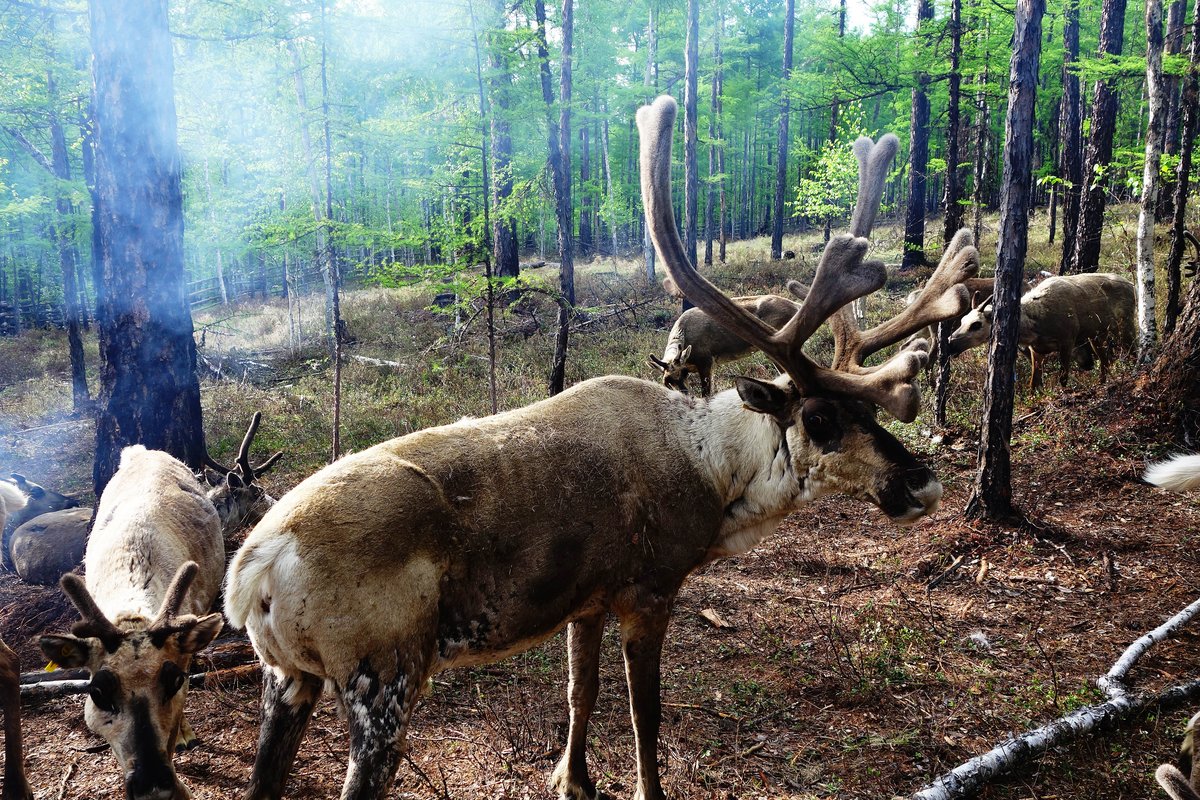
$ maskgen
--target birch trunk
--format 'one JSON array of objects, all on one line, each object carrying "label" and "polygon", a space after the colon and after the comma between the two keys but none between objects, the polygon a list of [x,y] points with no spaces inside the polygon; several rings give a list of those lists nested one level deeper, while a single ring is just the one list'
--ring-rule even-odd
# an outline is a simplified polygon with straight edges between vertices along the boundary
[{"label": "birch trunk", "polygon": [[1147,34],[1146,69],[1146,82],[1149,110],[1149,119],[1146,137],[1141,207],[1137,229],[1137,301],[1139,362],[1148,363],[1156,343],[1154,233],[1154,221],[1158,195],[1158,176],[1161,159],[1165,116],[1165,89],[1162,70],[1163,43],[1163,0],[1146,0],[1145,19]]}]

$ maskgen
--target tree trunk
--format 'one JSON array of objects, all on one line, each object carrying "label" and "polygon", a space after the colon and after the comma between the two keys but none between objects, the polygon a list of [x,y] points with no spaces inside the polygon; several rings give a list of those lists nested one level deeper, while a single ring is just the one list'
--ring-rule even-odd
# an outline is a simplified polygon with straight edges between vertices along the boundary
[{"label": "tree trunk", "polygon": [[[1112,160],[1114,135],[1119,96],[1107,80],[1096,81],[1093,97],[1090,134],[1088,141],[1084,172],[1086,188],[1082,195],[1074,259],[1066,271],[1077,273],[1097,271],[1099,261],[1106,196],[1108,166]],[[1118,56],[1122,53],[1126,0],[1104,0],[1100,36],[1100,53]]]},{"label": "tree trunk", "polygon": [[1041,25],[1046,0],[1017,0],[1006,120],[1005,149],[993,324],[983,402],[983,415],[978,456],[978,472],[966,510],[967,517],[1003,521],[1013,516],[1010,448],[1022,274],[1027,248],[1028,220],[1027,206],[1032,173],[1033,129],[1041,44]]},{"label": "tree trunk", "polygon": [[58,114],[56,84],[52,73],[47,72],[47,87],[50,100],[49,112],[53,174],[61,183],[56,189],[56,222],[51,235],[56,240],[63,283],[65,320],[67,329],[72,381],[73,408],[79,412],[90,406],[90,395],[87,382],[85,358],[81,332],[82,320],[80,293],[77,281],[78,250],[67,229],[67,222],[74,210],[63,186],[72,179],[64,131]]},{"label": "tree trunk", "polygon": [[508,206],[513,191],[512,152],[513,148],[509,116],[512,74],[504,56],[505,44],[503,37],[505,29],[507,1],[495,0],[494,10],[498,27],[492,32],[493,40],[489,49],[491,72],[492,113],[490,126],[492,163],[491,175],[492,269],[502,278],[516,277],[519,273],[519,254],[515,215]]},{"label": "tree trunk", "polygon": [[1181,100],[1182,130],[1180,149],[1173,190],[1172,213],[1172,235],[1166,270],[1167,284],[1167,294],[1164,324],[1164,335],[1170,335],[1175,328],[1178,319],[1181,288],[1181,266],[1185,243],[1184,236],[1186,217],[1186,204],[1192,160],[1200,113],[1200,0],[1194,0],[1192,32],[1189,54],[1189,68],[1184,80]]},{"label": "tree trunk", "polygon": [[1139,394],[1152,407],[1158,418],[1167,421],[1180,437],[1182,444],[1192,450],[1200,449],[1200,279],[1192,282],[1186,303],[1178,318],[1176,328],[1164,337],[1164,344],[1149,374],[1139,387]]},{"label": "tree trunk", "polygon": [[1063,86],[1060,126],[1061,146],[1059,170],[1063,182],[1062,217],[1063,223],[1062,252],[1058,273],[1066,274],[1072,271],[1070,265],[1074,258],[1079,220],[1081,190],[1083,183],[1080,79],[1075,71],[1079,57],[1079,11],[1078,0],[1066,0],[1063,33],[1064,49]]},{"label": "tree trunk", "polygon": [[586,256],[593,253],[595,249],[594,245],[591,206],[592,202],[590,187],[591,180],[589,127],[585,120],[579,127],[580,151],[580,201],[578,247],[581,256]]},{"label": "tree trunk", "polygon": [[571,54],[573,35],[573,0],[563,0],[562,13],[562,47],[559,101],[560,107],[558,121],[553,118],[554,101],[547,43],[544,0],[535,0],[542,95],[546,106],[550,163],[554,175],[560,263],[560,292],[555,353],[548,393],[554,395],[562,391],[565,384],[565,371],[570,317],[575,303],[574,288],[570,153],[570,108],[572,84]]},{"label": "tree trunk", "polygon": [[[906,210],[905,232],[901,268],[905,270],[926,263],[924,252],[924,241],[926,206],[926,176],[928,165],[930,106],[927,90],[932,80],[928,73],[920,72],[915,77],[916,84],[912,90],[910,133],[909,187]],[[933,18],[933,0],[919,0],[917,8],[917,35],[920,40],[922,36],[922,25],[929,23]]]},{"label": "tree trunk", "polygon": [[982,243],[982,213],[985,202],[984,185],[986,176],[989,121],[989,108],[987,104],[986,90],[989,77],[990,50],[987,46],[990,41],[990,16],[987,16],[984,37],[985,42],[984,67],[977,77],[975,103],[975,117],[974,121],[976,132],[972,203],[973,207],[973,231],[976,243]]},{"label": "tree trunk", "polygon": [[[698,187],[697,141],[698,133],[698,55],[699,21],[698,0],[687,0],[685,52],[684,113],[684,202],[683,224],[685,251],[690,262],[694,267],[697,263]],[[685,311],[693,306],[685,296],[682,307]]]},{"label": "tree trunk", "polygon": [[[1178,155],[1181,142],[1180,129],[1180,115],[1182,110],[1180,100],[1180,77],[1175,75],[1165,75],[1164,80],[1165,102],[1167,106],[1163,143],[1163,154]],[[1167,30],[1165,42],[1165,52],[1174,57],[1182,52],[1184,41],[1186,0],[1173,0],[1168,8],[1167,17]],[[1161,222],[1173,217],[1173,181],[1167,180],[1160,188],[1156,213],[1156,221]]]},{"label": "tree trunk", "polygon": [[784,213],[784,207],[789,141],[790,95],[790,81],[793,59],[794,27],[794,0],[785,0],[783,69],[776,155],[776,167],[772,221],[771,258],[777,260],[782,259],[782,248]]},{"label": "tree trunk", "polygon": [[1137,230],[1137,305],[1139,362],[1148,362],[1156,341],[1154,233],[1154,220],[1159,188],[1158,174],[1161,160],[1165,118],[1165,88],[1163,78],[1162,61],[1164,44],[1162,0],[1146,0],[1145,17],[1147,36],[1146,67],[1146,82],[1149,110],[1149,120],[1146,134],[1142,197]]},{"label": "tree trunk", "polygon": [[961,203],[961,190],[959,165],[960,159],[960,146],[959,142],[961,91],[961,68],[962,0],[952,0],[950,18],[951,50],[950,71],[948,79],[948,92],[946,158],[947,165],[944,201],[945,215],[944,240],[947,244],[963,225],[963,209]]},{"label": "tree trunk", "polygon": [[717,182],[724,179],[718,177],[718,135],[721,83],[721,28],[724,22],[721,15],[718,11],[714,47],[714,71],[712,81],[710,106],[708,168],[708,181],[705,216],[705,236],[706,242],[704,263],[710,266],[713,262],[714,221],[717,199]]},{"label": "tree trunk", "polygon": [[89,3],[95,117],[96,231],[94,260],[101,367],[93,477],[95,495],[99,497],[118,466],[122,447],[138,442],[168,452],[198,471],[206,457],[192,321],[186,298],[183,251],[182,165],[177,145],[173,85],[173,58],[164,0],[126,0],[120,4],[94,0]]},{"label": "tree trunk", "polygon": [[[644,94],[644,99],[648,102],[657,91],[657,5],[654,1],[650,5],[648,26],[647,59],[644,80],[644,85],[647,90]],[[655,252],[648,229],[645,228],[643,238],[643,256],[647,281],[655,282]]]}]

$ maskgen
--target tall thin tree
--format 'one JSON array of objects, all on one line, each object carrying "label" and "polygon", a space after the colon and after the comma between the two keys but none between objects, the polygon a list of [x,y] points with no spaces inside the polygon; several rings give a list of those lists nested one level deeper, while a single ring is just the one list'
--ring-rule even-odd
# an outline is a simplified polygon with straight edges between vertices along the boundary
[{"label": "tall thin tree", "polygon": [[[686,38],[685,44],[684,117],[684,212],[683,217],[685,250],[692,266],[697,265],[698,194],[699,180],[697,156],[698,122],[698,81],[699,15],[698,0],[687,0]],[[683,302],[684,311],[691,308],[691,303],[685,298]]]},{"label": "tall thin tree", "polygon": [[1063,88],[1060,111],[1060,134],[1061,140],[1059,174],[1064,183],[1062,213],[1063,228],[1061,257],[1059,267],[1060,275],[1069,271],[1068,267],[1074,256],[1079,220],[1080,200],[1083,183],[1083,152],[1081,121],[1081,95],[1078,71],[1080,26],[1078,0],[1065,0],[1063,33],[1064,59],[1062,78]]},{"label": "tall thin tree", "polygon": [[187,302],[183,253],[182,163],[177,143],[172,50],[165,0],[128,0],[118,3],[95,0],[89,3],[95,119],[95,195],[97,200],[94,264],[101,366],[93,482],[98,497],[117,468],[122,447],[135,443],[169,452],[197,470],[203,466],[206,456],[192,320]]},{"label": "tall thin tree", "polygon": [[571,171],[570,167],[573,21],[573,0],[562,0],[562,45],[559,88],[559,115],[556,123],[553,118],[553,98],[546,31],[544,0],[535,0],[542,90],[547,110],[551,167],[554,176],[560,264],[560,291],[555,352],[548,392],[553,395],[561,392],[565,385],[565,372],[570,319],[575,303],[573,259],[573,212],[571,198]]},{"label": "tall thin tree", "polygon": [[1185,77],[1180,104],[1182,131],[1179,156],[1173,189],[1172,212],[1172,235],[1166,270],[1167,293],[1164,323],[1164,336],[1173,333],[1180,314],[1181,266],[1185,243],[1184,234],[1186,227],[1186,208],[1194,147],[1200,121],[1200,26],[1200,0],[1194,0],[1193,15],[1188,71]]},{"label": "tall thin tree", "polygon": [[1028,211],[1032,173],[1034,113],[1040,61],[1042,19],[1045,11],[1045,0],[1017,0],[1005,132],[1004,170],[1001,196],[1000,227],[994,299],[994,319],[983,402],[983,416],[978,455],[978,471],[966,511],[967,516],[1001,520],[1013,516],[1010,441],[1011,435],[1022,272],[1027,249]]},{"label": "tall thin tree", "polygon": [[[1095,83],[1087,149],[1083,175],[1086,182],[1082,195],[1077,235],[1072,261],[1064,267],[1064,272],[1094,272],[1098,267],[1110,164],[1113,156],[1113,144],[1119,96],[1111,80],[1100,78]],[[1103,0],[1099,48],[1101,56],[1119,56],[1122,51],[1127,0]]]},{"label": "tall thin tree", "polygon": [[1142,196],[1137,231],[1137,252],[1136,259],[1138,338],[1139,361],[1149,362],[1157,338],[1157,323],[1155,313],[1155,290],[1154,225],[1159,189],[1159,174],[1162,152],[1166,110],[1166,101],[1162,59],[1164,47],[1162,0],[1146,0],[1145,17],[1147,36],[1146,65],[1146,87],[1149,110],[1149,119],[1146,133]]},{"label": "tall thin tree", "polygon": [[[644,85],[645,89],[643,100],[648,103],[657,92],[657,3],[653,0],[649,1],[649,17],[647,29],[647,58],[644,76]],[[643,235],[643,256],[647,281],[652,283],[655,279],[655,251],[648,230],[644,228]]]},{"label": "tall thin tree", "polygon": [[[932,78],[928,72],[921,68],[916,75],[911,97],[909,187],[906,211],[905,230],[901,268],[906,269],[925,263],[924,246],[926,203],[926,183],[928,164],[929,141],[930,104],[928,93]],[[933,18],[934,10],[932,0],[918,0],[917,11],[917,34],[919,42],[927,32],[924,28]]]},{"label": "tall thin tree", "polygon": [[512,162],[513,144],[510,121],[512,84],[512,71],[508,63],[508,43],[505,36],[507,4],[506,0],[494,0],[493,21],[489,45],[491,105],[490,125],[492,162],[491,175],[492,270],[501,277],[516,277],[519,273],[519,259],[516,222],[516,217],[509,205],[514,186]]},{"label": "tall thin tree", "polygon": [[782,247],[784,216],[784,201],[786,186],[789,140],[790,98],[790,82],[793,60],[795,0],[785,0],[783,69],[776,155],[776,168],[772,222],[771,259],[782,259]]}]

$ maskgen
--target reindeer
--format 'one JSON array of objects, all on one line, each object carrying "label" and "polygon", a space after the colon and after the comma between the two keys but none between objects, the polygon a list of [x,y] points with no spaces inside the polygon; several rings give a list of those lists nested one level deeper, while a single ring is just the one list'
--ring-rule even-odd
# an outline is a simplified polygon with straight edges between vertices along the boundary
[{"label": "reindeer", "polygon": [[1167,764],[1160,765],[1155,774],[1156,780],[1173,800],[1200,800],[1200,764],[1195,763],[1195,741],[1196,729],[1200,722],[1200,713],[1196,713],[1189,721],[1179,755],[1178,766]]},{"label": "reindeer", "polygon": [[[691,308],[681,314],[672,327],[662,357],[648,356],[648,363],[661,371],[663,385],[687,394],[687,379],[690,373],[696,373],[700,376],[702,397],[711,396],[711,375],[714,364],[739,360],[755,351],[754,347],[719,325],[701,309]],[[799,304],[787,298],[775,295],[753,295],[734,298],[734,302],[773,327],[780,327],[796,314]],[[789,288],[800,285],[791,280]]]},{"label": "reindeer", "polygon": [[86,582],[74,573],[63,576],[60,584],[82,617],[70,634],[41,636],[41,650],[52,661],[64,667],[86,667],[91,673],[84,715],[88,727],[108,741],[122,769],[128,800],[185,800],[191,795],[176,776],[172,763],[172,753],[198,742],[183,713],[187,675],[192,657],[221,632],[222,614],[209,612],[220,590],[225,569],[224,531],[262,514],[273,502],[252,482],[281,457],[278,453],[258,468],[250,467],[247,453],[260,417],[257,413],[238,456],[238,472],[227,471],[224,486],[207,492],[186,465],[166,453],[135,445],[122,450],[120,466],[100,498],[85,556]]},{"label": "reindeer", "polygon": [[[1091,368],[1094,354],[1100,361],[1100,383],[1106,382],[1108,366],[1115,360],[1116,350],[1127,351],[1133,344],[1135,289],[1128,279],[1109,273],[1087,274],[1049,277],[1021,297],[1018,342],[1028,349],[1032,364],[1030,388],[1036,390],[1042,387],[1042,366],[1049,354],[1058,353],[1060,360],[1060,386],[1067,387],[1073,359],[1085,370]],[[950,354],[956,355],[989,341],[993,314],[993,304],[989,299],[967,313],[949,339]]]},{"label": "reindeer", "polygon": [[0,640],[0,707],[4,713],[5,746],[4,780],[0,792],[1,800],[33,800],[33,795],[25,773],[20,716],[20,665],[16,654]]},{"label": "reindeer", "polygon": [[383,798],[398,766],[410,717],[425,680],[448,667],[493,662],[533,646],[566,626],[570,660],[568,743],[550,781],[560,799],[598,796],[584,760],[588,719],[597,699],[600,641],[608,613],[619,619],[637,750],[639,800],[663,800],[657,765],[660,655],[674,597],[690,572],[712,560],[747,551],[772,532],[788,513],[827,493],[844,492],[875,505],[900,525],[913,523],[937,509],[942,489],[934,475],[875,421],[871,402],[910,422],[919,408],[913,380],[927,355],[920,347],[901,352],[877,366],[863,367],[865,357],[968,305],[965,290],[955,285],[978,266],[968,231],[959,235],[927,297],[895,319],[867,332],[840,326],[841,359],[834,370],[817,365],[801,352],[801,345],[827,317],[884,282],[883,265],[863,260],[896,139],[888,135],[875,147],[864,137],[856,146],[863,174],[853,233],[830,241],[808,299],[778,331],[720,292],[689,266],[670,211],[670,149],[676,105],[666,96],[638,113],[646,220],[660,258],[691,300],[728,330],[766,351],[788,374],[772,381],[739,378],[736,390],[694,399],[649,381],[619,375],[591,379],[528,407],[412,433],[343,458],[303,481],[268,512],[233,558],[227,579],[226,609],[231,625],[245,628],[264,666],[263,721],[247,799],[280,798],[315,704],[326,686],[335,694],[349,725],[349,764],[341,798]]},{"label": "reindeer", "polygon": [[11,473],[12,482],[0,480],[0,546],[0,563],[6,571],[13,571],[13,565],[10,549],[10,544],[13,532],[25,522],[42,514],[54,511],[78,507],[79,502],[77,497],[54,492],[29,481],[21,474]]},{"label": "reindeer", "polygon": [[1200,489],[1200,455],[1176,455],[1170,459],[1150,465],[1145,471],[1143,477],[1145,481],[1170,491],[1179,492]]}]

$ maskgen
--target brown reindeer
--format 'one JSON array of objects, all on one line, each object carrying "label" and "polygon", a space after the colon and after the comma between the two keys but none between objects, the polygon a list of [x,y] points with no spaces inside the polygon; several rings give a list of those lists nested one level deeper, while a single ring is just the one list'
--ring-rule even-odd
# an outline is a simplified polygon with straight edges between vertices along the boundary
[{"label": "brown reindeer", "polygon": [[12,473],[12,481],[0,480],[0,555],[0,562],[5,570],[13,571],[10,547],[13,532],[27,521],[45,513],[78,507],[79,502],[77,497],[52,491],[28,480],[22,474]]},{"label": "brown reindeer", "polygon": [[687,262],[670,209],[670,148],[676,105],[667,97],[638,113],[643,193],[650,235],[666,268],[696,305],[737,335],[763,349],[788,373],[773,381],[739,379],[737,388],[706,399],[689,398],[649,381],[617,376],[592,379],[544,401],[498,415],[416,432],[343,458],[302,482],[269,511],[234,557],[227,578],[226,612],[232,625],[246,628],[264,667],[263,720],[247,799],[280,798],[314,705],[326,686],[334,693],[349,725],[349,764],[341,798],[371,800],[385,796],[401,758],[406,730],[421,687],[432,674],[451,667],[493,662],[533,646],[567,625],[570,666],[568,745],[550,780],[558,797],[579,800],[598,796],[585,762],[586,727],[598,693],[601,636],[609,613],[618,618],[637,749],[637,800],[663,800],[657,764],[661,648],[676,593],[688,575],[704,563],[748,550],[773,531],[787,514],[826,493],[843,492],[876,505],[900,525],[914,522],[936,509],[942,492],[935,475],[875,421],[872,403],[907,421],[919,410],[913,381],[927,354],[919,349],[904,350],[877,366],[864,366],[865,357],[966,306],[966,290],[955,285],[978,266],[969,233],[961,234],[925,298],[898,317],[867,332],[839,325],[840,367],[820,367],[800,351],[805,339],[843,305],[883,285],[883,266],[863,259],[896,139],[857,142],[862,184],[852,235],[834,238],[826,250],[808,299],[777,331],[701,278]]},{"label": "brown reindeer", "polygon": [[[739,360],[756,351],[753,346],[725,329],[699,308],[691,308],[681,314],[672,327],[661,359],[649,354],[647,362],[661,371],[663,385],[687,394],[687,378],[692,372],[700,376],[702,397],[708,397],[712,394],[711,375],[715,364]],[[733,298],[735,303],[773,327],[781,327],[797,312],[799,304],[787,298],[775,295],[752,295]]]},{"label": "brown reindeer", "polygon": [[207,492],[186,465],[166,453],[135,445],[122,450],[120,467],[101,496],[85,555],[86,582],[73,573],[63,576],[61,586],[82,616],[69,635],[41,636],[40,647],[49,659],[64,667],[85,667],[91,674],[83,717],[89,728],[108,741],[124,775],[127,800],[185,800],[191,795],[176,776],[172,762],[174,752],[197,742],[183,712],[187,674],[192,657],[218,634],[223,624],[221,613],[209,613],[220,590],[225,569],[225,530],[258,518],[274,502],[251,482],[277,461],[278,453],[257,469],[249,465],[248,450],[260,417],[256,414],[238,456],[239,472],[227,471],[224,485]]},{"label": "brown reindeer", "polygon": [[4,778],[0,793],[1,800],[33,800],[33,795],[25,773],[22,740],[20,698],[20,665],[15,653],[0,640],[0,703],[4,716],[5,744],[4,749],[5,755]]},{"label": "brown reindeer", "polygon": [[[1119,351],[1127,351],[1133,345],[1135,289],[1128,279],[1109,273],[1092,273],[1080,275],[1056,276],[1045,279],[1021,297],[1018,343],[1028,349],[1032,364],[1030,388],[1035,390],[1042,387],[1042,365],[1050,355],[1058,353],[1060,361],[1060,386],[1067,386],[1073,361],[1085,369],[1091,369],[1094,355],[1100,359],[1100,382],[1105,382],[1108,369]],[[988,300],[967,313],[949,339],[950,353],[956,355],[987,342],[990,337],[993,312],[992,302]]]}]

